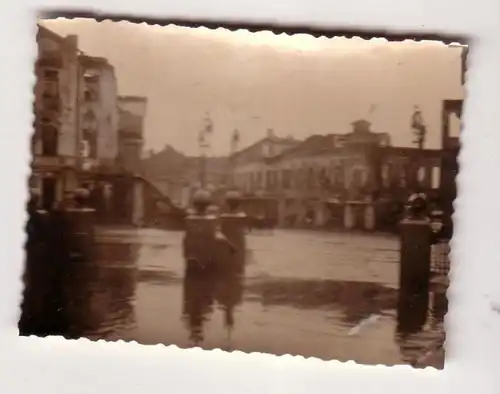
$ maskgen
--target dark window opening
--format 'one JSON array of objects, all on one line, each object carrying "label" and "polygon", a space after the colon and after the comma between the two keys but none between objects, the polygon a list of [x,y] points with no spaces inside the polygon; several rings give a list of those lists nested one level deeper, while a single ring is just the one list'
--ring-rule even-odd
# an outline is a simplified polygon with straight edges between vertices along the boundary
[{"label": "dark window opening", "polygon": [[49,210],[53,207],[56,200],[57,194],[56,196],[57,188],[57,180],[54,178],[43,178],[42,183],[42,207],[47,210]]},{"label": "dark window opening", "polygon": [[60,111],[60,103],[58,99],[54,99],[53,97],[46,97],[44,101],[44,109],[48,111],[51,111],[56,112]]},{"label": "dark window opening", "polygon": [[307,174],[307,187],[309,188],[313,188],[315,187],[314,176],[314,170],[313,168],[309,168]]},{"label": "dark window opening", "polygon": [[97,95],[94,91],[87,89],[84,93],[84,100],[87,102],[96,101],[97,99]]},{"label": "dark window opening", "polygon": [[86,141],[88,151],[87,152],[88,157],[92,158],[96,158],[97,156],[97,139],[96,132],[88,129],[83,130],[83,140]]},{"label": "dark window opening", "polygon": [[43,75],[44,79],[55,81],[58,79],[58,71],[56,70],[44,70]]},{"label": "dark window opening", "polygon": [[286,189],[291,187],[292,179],[291,181],[292,175],[291,170],[287,169],[284,169],[282,173],[282,187]]},{"label": "dark window opening", "polygon": [[52,126],[42,126],[42,156],[57,156],[58,140],[58,132],[56,128]]}]

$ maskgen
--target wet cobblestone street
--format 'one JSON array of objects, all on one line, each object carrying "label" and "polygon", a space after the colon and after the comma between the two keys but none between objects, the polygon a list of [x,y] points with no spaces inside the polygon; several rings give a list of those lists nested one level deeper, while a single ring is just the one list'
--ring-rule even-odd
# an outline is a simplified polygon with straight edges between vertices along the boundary
[{"label": "wet cobblestone street", "polygon": [[134,340],[144,344],[174,344],[180,347],[200,346],[207,349],[217,348],[278,354],[288,354],[373,364],[400,364],[422,357],[442,336],[442,322],[431,321],[422,332],[410,335],[403,341],[396,339],[396,317],[398,261],[398,240],[394,237],[279,230],[271,232],[255,232],[248,235],[246,272],[244,278],[216,281],[184,278],[184,264],[181,247],[183,233],[148,229],[134,230],[99,230],[98,258],[78,274],[77,282],[82,286],[80,298],[82,305],[73,307],[85,323],[79,328],[86,337],[94,338]]}]

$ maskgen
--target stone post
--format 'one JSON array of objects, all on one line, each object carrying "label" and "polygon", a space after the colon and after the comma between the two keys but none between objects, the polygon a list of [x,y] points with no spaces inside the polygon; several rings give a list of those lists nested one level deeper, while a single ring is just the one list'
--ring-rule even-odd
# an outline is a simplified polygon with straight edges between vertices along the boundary
[{"label": "stone post", "polygon": [[216,243],[217,217],[208,213],[207,210],[211,204],[212,200],[212,194],[205,190],[198,190],[193,196],[192,202],[194,210],[190,215],[186,217],[186,231],[183,244],[184,257],[186,262],[186,275],[213,269],[216,263],[217,257]]},{"label": "stone post", "polygon": [[404,333],[418,332],[426,322],[429,302],[430,267],[432,234],[429,218],[426,213],[427,204],[423,197],[419,196],[410,201],[406,217],[400,224],[400,260],[398,314],[398,331]]}]

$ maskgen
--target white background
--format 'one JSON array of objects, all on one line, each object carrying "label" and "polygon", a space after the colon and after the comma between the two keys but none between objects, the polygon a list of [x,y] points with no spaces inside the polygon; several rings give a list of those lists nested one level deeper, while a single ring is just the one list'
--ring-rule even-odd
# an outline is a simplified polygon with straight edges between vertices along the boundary
[{"label": "white background", "polygon": [[[0,142],[0,224],[3,229],[0,244],[0,393],[128,393],[185,392],[314,393],[318,392],[425,393],[461,392],[491,393],[500,391],[500,311],[500,268],[500,202],[499,193],[500,154],[500,2],[496,0],[351,0],[344,2],[329,0],[216,0],[176,1],[170,0],[112,0],[62,1],[19,0],[2,2],[0,16],[1,69]],[[181,17],[287,23],[327,27],[387,28],[395,31],[449,33],[468,35],[473,39],[469,62],[464,132],[462,136],[461,171],[458,179],[460,196],[457,201],[456,232],[453,241],[451,303],[448,316],[447,367],[441,372],[433,370],[419,371],[406,367],[368,367],[287,356],[279,357],[237,353],[186,351],[162,346],[146,347],[135,344],[111,343],[91,343],[85,340],[71,341],[52,339],[18,338],[16,324],[19,312],[23,258],[26,188],[30,157],[29,150],[32,116],[33,61],[36,55],[35,36],[35,16],[44,7],[71,9],[94,8],[106,13],[131,14],[165,18]]]}]

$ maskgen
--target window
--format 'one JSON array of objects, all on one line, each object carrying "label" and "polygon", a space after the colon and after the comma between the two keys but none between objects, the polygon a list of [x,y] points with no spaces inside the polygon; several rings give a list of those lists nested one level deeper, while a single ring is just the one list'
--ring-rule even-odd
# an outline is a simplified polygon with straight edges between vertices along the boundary
[{"label": "window", "polygon": [[271,172],[272,171],[268,170],[266,172],[266,177],[265,181],[266,189],[269,190],[271,189],[271,181],[272,183],[271,176]]},{"label": "window", "polygon": [[335,185],[338,187],[343,187],[344,185],[344,173],[343,168],[340,164],[335,167],[335,173],[334,177]]},{"label": "window", "polygon": [[58,140],[58,130],[54,126],[48,125],[44,125],[42,128],[42,156],[57,156]]},{"label": "window", "polygon": [[321,168],[318,174],[318,184],[321,185],[322,188],[329,188],[330,184],[330,180],[327,173],[327,169],[323,167],[324,168]]},{"label": "window", "polygon": [[82,135],[83,138],[82,145],[81,155],[86,158],[97,158],[97,136],[96,138],[97,133],[95,131],[88,129],[84,129]]},{"label": "window", "polygon": [[440,186],[440,182],[441,174],[440,169],[438,166],[434,166],[432,169],[431,178],[432,176],[431,183],[431,187],[434,189],[438,189]]},{"label": "window", "polygon": [[92,101],[92,93],[88,90],[87,89],[84,93],[84,100],[88,102],[88,101]]},{"label": "window", "polygon": [[417,179],[419,184],[422,184],[425,180],[425,167],[421,167],[423,166],[419,167],[417,174]]},{"label": "window", "polygon": [[282,187],[285,189],[289,189],[291,186],[291,170],[289,169],[286,169],[282,170]]},{"label": "window", "polygon": [[45,90],[42,94],[42,98],[45,100],[50,99],[54,99],[52,98],[57,97],[57,95],[52,92],[48,90]]},{"label": "window", "polygon": [[42,97],[44,98],[43,105],[44,110],[48,111],[59,112],[60,110],[60,103],[58,98],[56,97],[51,96]]},{"label": "window", "polygon": [[314,179],[314,170],[313,168],[309,168],[307,171],[307,181],[306,183],[308,188],[314,188],[315,184]]},{"label": "window", "polygon": [[388,164],[383,164],[381,170],[381,178],[383,187],[389,187],[390,183],[390,168]]},{"label": "window", "polygon": [[57,97],[59,93],[59,87],[56,81],[44,81],[43,83],[38,86],[40,86],[42,91],[43,91],[42,96],[48,97],[47,96],[53,97]]},{"label": "window", "polygon": [[47,80],[53,81],[57,81],[58,79],[58,71],[53,69],[48,69],[43,71],[43,78]]},{"label": "window", "polygon": [[351,182],[352,186],[357,187],[361,187],[362,185],[363,179],[362,170],[358,168],[355,168],[354,170],[353,168]]},{"label": "window", "polygon": [[399,183],[400,187],[405,188],[407,185],[407,168],[405,167],[404,166],[401,170],[400,174]]}]

